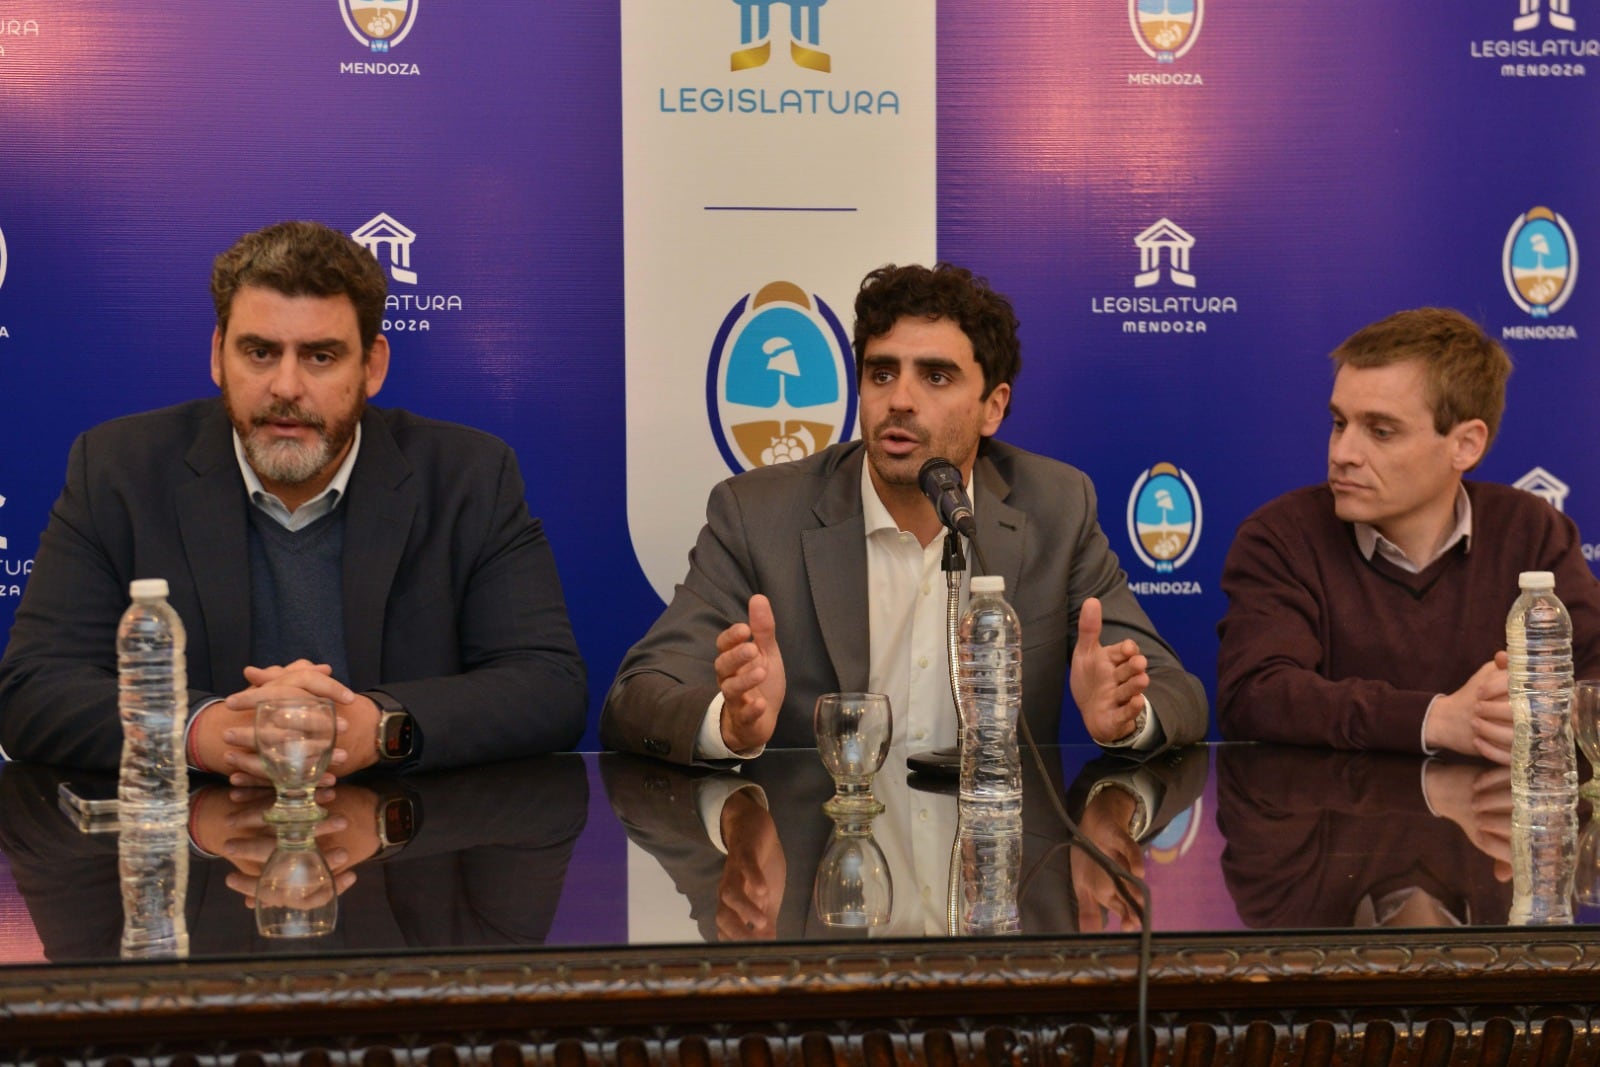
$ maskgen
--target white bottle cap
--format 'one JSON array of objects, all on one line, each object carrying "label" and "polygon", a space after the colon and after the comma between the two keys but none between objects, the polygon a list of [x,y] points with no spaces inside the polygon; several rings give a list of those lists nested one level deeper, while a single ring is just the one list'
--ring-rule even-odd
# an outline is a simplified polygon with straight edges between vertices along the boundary
[{"label": "white bottle cap", "polygon": [[1527,571],[1519,573],[1519,588],[1526,590],[1553,590],[1555,583],[1553,571]]},{"label": "white bottle cap", "polygon": [[138,579],[131,582],[129,591],[132,599],[143,600],[166,598],[169,594],[169,588],[167,580],[162,577],[152,579]]},{"label": "white bottle cap", "polygon": [[970,591],[974,594],[1001,593],[1005,592],[1005,584],[1003,576],[985,575],[983,576],[974,576],[970,582]]}]

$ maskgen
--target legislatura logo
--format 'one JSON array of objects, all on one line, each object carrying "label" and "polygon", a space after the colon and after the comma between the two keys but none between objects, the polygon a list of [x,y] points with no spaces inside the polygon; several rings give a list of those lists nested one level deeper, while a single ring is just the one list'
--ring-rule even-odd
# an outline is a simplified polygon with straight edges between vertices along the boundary
[{"label": "legislatura logo", "polygon": [[730,55],[730,72],[762,67],[770,61],[772,49],[772,26],[771,9],[775,2],[787,7],[789,15],[789,47],[791,59],[796,66],[824,73],[831,73],[831,55],[819,49],[821,8],[828,0],[735,0],[739,8],[740,48]]},{"label": "legislatura logo", "polygon": [[855,418],[854,362],[848,338],[836,315],[821,298],[788,281],[775,281],[739,299],[725,317],[715,337],[709,361],[706,386],[709,421],[720,452],[734,473],[804,458],[851,435]]},{"label": "legislatura logo", "polygon": [[1163,64],[1170,64],[1187,53],[1193,46],[1200,32],[1203,19],[1204,0],[1128,0],[1128,12],[1135,39],[1146,54]]},{"label": "legislatura logo", "polygon": [[1518,307],[1535,319],[1543,319],[1560,310],[1570,297],[1577,277],[1578,246],[1571,227],[1563,217],[1548,208],[1539,206],[1514,219],[1505,238],[1502,255],[1503,277],[1509,294]]},{"label": "legislatura logo", "polygon": [[384,260],[384,252],[387,251],[390,273],[395,281],[408,285],[417,285],[419,278],[411,268],[411,247],[418,235],[386,213],[381,213],[365,223],[351,234],[352,239],[367,249],[381,264]]},{"label": "legislatura logo", "polygon": [[1170,573],[1188,562],[1198,545],[1202,526],[1202,513],[1199,493],[1189,475],[1171,463],[1162,462],[1145,471],[1136,481],[1129,496],[1127,510],[1128,535],[1135,553],[1145,565],[1160,573]]},{"label": "legislatura logo", "polygon": [[339,0],[341,14],[351,35],[375,54],[385,54],[404,40],[415,24],[420,0]]},{"label": "legislatura logo", "polygon": [[390,291],[385,298],[385,318],[382,324],[384,333],[423,332],[432,329],[432,320],[419,316],[429,313],[459,312],[465,307],[461,295],[436,292],[427,293],[414,291],[420,277],[412,267],[412,246],[418,235],[387,213],[380,213],[351,233],[351,238],[369,251],[380,264],[387,262],[387,271],[396,282],[408,287],[408,291]]},{"label": "legislatura logo", "polygon": [[1559,512],[1564,512],[1565,502],[1571,487],[1541,466],[1537,466],[1513,483],[1514,487],[1531,493],[1543,499]]},{"label": "legislatura logo", "polygon": [[1164,217],[1133,238],[1140,255],[1140,271],[1134,278],[1134,286],[1140,289],[1158,284],[1161,276],[1161,262],[1164,255],[1168,260],[1168,275],[1174,284],[1191,289],[1196,286],[1196,277],[1189,271],[1191,251],[1195,243],[1195,238],[1171,220]]},{"label": "legislatura logo", "polygon": [[[1540,27],[1542,15],[1542,0],[1519,0],[1520,10],[1518,16],[1513,19],[1513,30],[1517,32],[1527,32]],[[1576,31],[1576,23],[1570,12],[1570,0],[1548,0],[1548,18],[1550,26],[1555,29],[1571,32]]]}]

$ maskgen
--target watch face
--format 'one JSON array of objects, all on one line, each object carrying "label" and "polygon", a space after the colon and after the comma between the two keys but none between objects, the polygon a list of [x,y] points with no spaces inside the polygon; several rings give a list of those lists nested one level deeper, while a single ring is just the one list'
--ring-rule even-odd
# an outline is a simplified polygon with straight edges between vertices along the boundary
[{"label": "watch face", "polygon": [[410,715],[403,712],[385,714],[382,720],[381,727],[382,754],[385,760],[399,760],[407,758],[412,754],[414,742],[414,724]]},{"label": "watch face", "polygon": [[384,847],[402,845],[410,840],[415,831],[415,815],[412,803],[406,797],[394,797],[385,802],[382,814],[382,843]]}]

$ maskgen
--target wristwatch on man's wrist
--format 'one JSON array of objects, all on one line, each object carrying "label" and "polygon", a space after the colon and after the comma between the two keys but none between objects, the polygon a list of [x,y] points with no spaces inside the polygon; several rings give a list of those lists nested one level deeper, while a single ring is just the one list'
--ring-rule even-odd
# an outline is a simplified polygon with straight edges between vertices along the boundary
[{"label": "wristwatch on man's wrist", "polygon": [[376,704],[380,712],[376,741],[378,762],[386,764],[398,764],[411,758],[416,750],[417,734],[415,721],[403,705],[387,694],[380,691],[372,691],[365,694]]}]

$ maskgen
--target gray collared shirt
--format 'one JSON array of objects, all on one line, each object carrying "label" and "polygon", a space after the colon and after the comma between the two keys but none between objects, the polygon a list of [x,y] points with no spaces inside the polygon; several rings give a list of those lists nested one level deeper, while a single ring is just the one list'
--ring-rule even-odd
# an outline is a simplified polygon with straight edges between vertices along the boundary
[{"label": "gray collared shirt", "polygon": [[252,505],[290,531],[298,531],[333,511],[342,500],[361,445],[361,428],[359,422],[349,451],[327,487],[315,497],[291,512],[277,496],[267,491],[249,462],[241,439],[236,430],[232,434],[235,453]]}]

